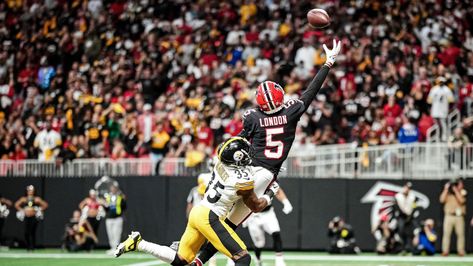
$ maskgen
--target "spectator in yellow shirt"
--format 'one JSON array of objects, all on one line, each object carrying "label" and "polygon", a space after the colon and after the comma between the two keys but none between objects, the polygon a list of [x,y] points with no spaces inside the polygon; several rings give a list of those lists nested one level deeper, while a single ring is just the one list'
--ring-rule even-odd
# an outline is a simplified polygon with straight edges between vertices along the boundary
[{"label": "spectator in yellow shirt", "polygon": [[151,146],[151,151],[150,155],[151,159],[155,165],[155,173],[159,173],[159,164],[163,158],[166,153],[168,148],[168,144],[170,139],[170,135],[166,132],[162,123],[158,122],[155,130],[152,135],[150,146]]}]

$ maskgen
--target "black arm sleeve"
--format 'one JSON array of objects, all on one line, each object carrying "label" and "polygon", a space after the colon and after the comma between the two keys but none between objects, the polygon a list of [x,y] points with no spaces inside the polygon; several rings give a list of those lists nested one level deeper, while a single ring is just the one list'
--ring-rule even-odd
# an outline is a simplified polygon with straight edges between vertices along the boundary
[{"label": "black arm sleeve", "polygon": [[318,72],[316,76],[314,78],[310,83],[307,89],[303,92],[301,97],[299,99],[303,101],[305,109],[307,109],[310,105],[321,88],[322,85],[329,72],[330,68],[328,66],[324,65]]}]

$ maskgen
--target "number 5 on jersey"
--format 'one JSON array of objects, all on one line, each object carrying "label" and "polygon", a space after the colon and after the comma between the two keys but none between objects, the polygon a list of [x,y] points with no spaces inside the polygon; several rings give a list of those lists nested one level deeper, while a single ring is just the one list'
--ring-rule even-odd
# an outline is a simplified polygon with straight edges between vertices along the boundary
[{"label": "number 5 on jersey", "polygon": [[[222,196],[220,192],[219,193],[219,189],[223,189],[226,187],[218,181],[217,182],[212,188],[207,197],[208,202],[212,203],[216,203],[221,197]],[[210,184],[209,185],[210,187]]]},{"label": "number 5 on jersey", "polygon": [[266,148],[264,151],[265,156],[270,159],[279,159],[282,157],[283,153],[284,144],[282,141],[278,140],[273,140],[273,136],[275,135],[279,135],[284,133],[284,128],[282,127],[278,127],[276,128],[266,128]]}]

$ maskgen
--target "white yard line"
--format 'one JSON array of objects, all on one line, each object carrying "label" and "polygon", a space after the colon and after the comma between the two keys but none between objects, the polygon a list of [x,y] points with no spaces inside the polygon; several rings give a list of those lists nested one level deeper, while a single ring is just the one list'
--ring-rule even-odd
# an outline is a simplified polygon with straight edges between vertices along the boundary
[{"label": "white yard line", "polygon": [[[285,259],[289,261],[335,261],[377,262],[383,263],[386,262],[418,262],[422,263],[429,262],[473,262],[473,257],[443,257],[437,256],[433,257],[413,256],[378,256],[374,255],[366,256],[361,255],[357,256],[353,255],[346,256],[328,255],[308,255],[286,254]],[[84,253],[22,253],[12,253],[10,252],[6,253],[0,252],[0,258],[35,258],[70,259],[113,259],[113,256],[104,254]],[[128,259],[153,259],[154,257],[144,254],[127,254],[122,257]],[[149,261],[141,263],[131,264],[135,266],[160,265],[165,263],[158,260]],[[270,260],[274,259],[274,254],[264,254],[264,260]],[[225,257],[219,253],[218,258],[221,259]]]},{"label": "white yard line", "polygon": [[[105,254],[83,253],[4,253],[0,252],[0,258],[41,258],[64,259],[113,259],[115,256]],[[153,256],[144,254],[135,254],[131,255],[126,255],[123,257],[130,259],[147,259],[154,258]]]},{"label": "white yard line", "polygon": [[[346,261],[369,262],[420,262],[473,262],[473,257],[443,257],[437,256],[433,257],[417,256],[365,256],[362,255],[358,256],[348,256],[326,255],[286,255],[283,257],[287,260],[300,261]],[[274,258],[274,256],[271,257]]]},{"label": "white yard line", "polygon": [[156,260],[151,261],[138,263],[124,265],[127,266],[149,266],[160,265],[165,264],[164,262]]}]

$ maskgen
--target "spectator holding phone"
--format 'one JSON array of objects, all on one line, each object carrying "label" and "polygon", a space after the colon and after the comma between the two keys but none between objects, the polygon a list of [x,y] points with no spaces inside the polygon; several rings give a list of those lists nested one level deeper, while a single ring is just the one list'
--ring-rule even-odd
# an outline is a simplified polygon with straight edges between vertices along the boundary
[{"label": "spectator holding phone", "polygon": [[446,183],[440,197],[440,201],[444,206],[443,240],[442,241],[442,256],[448,256],[450,251],[450,242],[452,231],[455,230],[457,241],[457,252],[459,256],[465,256],[465,225],[466,203],[466,198],[467,192],[464,188],[463,179],[459,178]]}]

